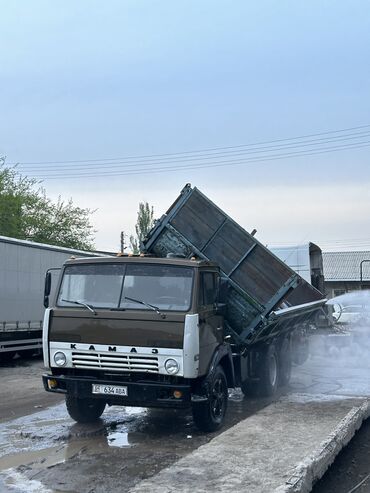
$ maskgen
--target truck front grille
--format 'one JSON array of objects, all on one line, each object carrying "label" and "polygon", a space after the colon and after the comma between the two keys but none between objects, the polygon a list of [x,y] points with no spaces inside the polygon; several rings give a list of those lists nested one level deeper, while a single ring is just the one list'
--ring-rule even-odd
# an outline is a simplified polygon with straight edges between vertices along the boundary
[{"label": "truck front grille", "polygon": [[72,352],[72,363],[74,368],[95,369],[100,369],[116,371],[127,371],[157,373],[159,372],[158,356],[140,355],[136,353],[126,353],[87,351],[80,351],[78,352]]}]

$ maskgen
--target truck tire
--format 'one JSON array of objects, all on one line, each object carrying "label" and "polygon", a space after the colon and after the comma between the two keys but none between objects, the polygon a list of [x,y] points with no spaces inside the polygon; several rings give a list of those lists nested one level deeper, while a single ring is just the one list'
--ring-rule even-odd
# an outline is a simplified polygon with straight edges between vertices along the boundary
[{"label": "truck tire", "polygon": [[271,343],[266,349],[258,352],[258,358],[256,359],[254,371],[254,378],[248,379],[241,383],[241,389],[245,396],[256,396],[265,397],[274,395],[278,387],[280,377],[279,376],[280,372],[279,361],[275,345]]},{"label": "truck tire", "polygon": [[280,386],[284,386],[288,384],[290,380],[291,376],[292,362],[292,358],[290,346],[290,342],[288,338],[285,338],[282,342],[279,352],[279,382],[278,382]]},{"label": "truck tire", "polygon": [[279,378],[279,364],[277,352],[274,344],[270,344],[264,352],[261,364],[260,371],[260,376],[259,387],[261,396],[271,396],[275,394],[278,386]]},{"label": "truck tire", "polygon": [[301,365],[305,363],[309,356],[309,340],[305,330],[297,330],[293,333],[292,344],[292,362],[296,365]]},{"label": "truck tire", "polygon": [[208,398],[206,402],[193,403],[192,409],[194,421],[199,430],[206,432],[214,432],[222,426],[226,412],[228,401],[228,389],[226,376],[221,366],[219,364],[212,373],[207,378],[205,384],[207,390]]},{"label": "truck tire", "polygon": [[96,421],[102,414],[104,410],[106,405],[105,401],[98,399],[87,398],[83,399],[77,398],[73,396],[66,394],[66,404],[67,410],[71,418],[80,423],[88,423]]}]

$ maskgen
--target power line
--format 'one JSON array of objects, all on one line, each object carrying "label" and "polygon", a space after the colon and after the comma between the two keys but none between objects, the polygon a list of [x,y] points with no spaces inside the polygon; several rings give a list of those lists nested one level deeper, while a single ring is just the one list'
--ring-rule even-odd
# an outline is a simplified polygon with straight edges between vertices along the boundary
[{"label": "power line", "polygon": [[42,179],[73,178],[113,176],[135,175],[168,172],[194,170],[209,168],[213,168],[237,165],[244,165],[263,162],[274,161],[296,157],[301,157],[336,152],[343,150],[356,149],[362,148],[370,146],[370,141],[366,141],[359,144],[349,144],[325,148],[318,150],[279,154],[270,156],[264,156],[256,158],[248,158],[241,160],[233,160],[221,161],[214,163],[201,163],[197,165],[191,164],[145,169],[141,168],[132,170],[123,169],[117,171],[101,170],[91,174],[91,170],[86,170],[86,173],[76,174],[72,172],[69,176],[64,173],[57,174],[59,170],[49,170],[49,175],[33,175],[35,178]]},{"label": "power line", "polygon": [[[122,168],[124,164],[126,168],[139,166],[150,166],[154,164],[167,164],[193,161],[193,162],[213,160],[217,160],[223,157],[228,157],[247,156],[255,154],[265,154],[281,150],[299,149],[306,147],[319,148],[327,144],[344,142],[350,140],[357,140],[370,137],[370,131],[357,134],[349,134],[345,136],[326,139],[318,139],[309,141],[305,141],[299,144],[291,143],[280,146],[275,145],[271,146],[258,147],[244,151],[232,151],[214,154],[204,154],[193,156],[183,156],[176,159],[170,158],[156,159],[152,159],[144,161],[128,162],[124,161],[113,163],[100,163],[78,164],[64,164],[56,168],[56,170],[69,170],[67,169],[79,170],[92,169],[90,168],[104,166],[105,170],[109,169]],[[18,166],[24,172],[50,171],[50,166],[43,165],[30,167]],[[351,143],[354,145],[362,144],[364,141],[360,141]]]},{"label": "power line", "polygon": [[189,154],[194,154],[208,152],[224,151],[230,149],[236,149],[245,147],[258,146],[267,144],[271,144],[304,139],[312,137],[321,137],[321,136],[348,132],[361,129],[370,128],[370,124],[352,127],[328,131],[297,136],[288,138],[265,141],[260,141],[255,143],[243,144],[234,146],[230,146],[207,148],[198,150],[184,151],[172,153],[168,153],[143,155],[108,158],[75,160],[51,161],[39,161],[27,162],[9,163],[12,164],[35,165],[42,164],[58,164],[81,163],[89,163],[98,162],[140,159],[153,158],[162,158],[166,156],[177,156]]},{"label": "power line", "polygon": [[295,157],[301,157],[336,152],[346,149],[357,149],[370,146],[370,141],[369,141],[361,145],[353,146],[344,146],[333,148],[328,148],[324,150],[311,152],[300,152],[281,154],[274,156],[240,160],[222,161],[215,163],[204,164],[202,163],[197,165],[193,164],[145,169],[122,170],[112,171],[101,170],[91,174],[91,170],[86,170],[86,173],[75,174],[72,169],[72,173],[69,177],[65,173],[57,174],[58,170],[49,170],[55,174],[39,175],[33,175],[37,178],[48,179],[64,177],[65,178],[93,177],[112,176],[137,175],[146,174],[193,170],[231,166],[246,165],[256,163],[262,163],[270,161],[276,161],[284,159],[289,159]]}]

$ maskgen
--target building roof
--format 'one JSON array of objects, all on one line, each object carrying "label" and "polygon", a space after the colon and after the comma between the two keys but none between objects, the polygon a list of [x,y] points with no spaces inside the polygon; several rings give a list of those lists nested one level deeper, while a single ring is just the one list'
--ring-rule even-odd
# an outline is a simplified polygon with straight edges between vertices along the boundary
[{"label": "building roof", "polygon": [[348,251],[346,252],[323,252],[323,264],[325,281],[360,281],[360,276],[361,262],[365,261],[367,262],[362,263],[362,280],[370,280],[370,251]]},{"label": "building roof", "polygon": [[97,251],[91,251],[91,252],[74,249],[47,244],[40,243],[27,240],[23,240],[4,236],[0,236],[0,243],[6,243],[26,247],[42,249],[47,250],[56,251],[73,255],[79,255],[90,256],[95,255],[99,256],[104,255],[114,255],[114,253]]}]

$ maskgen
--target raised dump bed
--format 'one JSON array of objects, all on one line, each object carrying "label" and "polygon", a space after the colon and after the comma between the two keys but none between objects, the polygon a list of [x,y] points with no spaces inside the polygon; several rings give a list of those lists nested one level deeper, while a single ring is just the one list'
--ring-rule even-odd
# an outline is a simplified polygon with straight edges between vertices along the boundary
[{"label": "raised dump bed", "polygon": [[172,253],[189,258],[195,256],[219,264],[222,275],[228,282],[226,319],[228,323],[228,328],[236,343],[247,345],[262,341],[283,331],[287,331],[301,323],[312,320],[325,301],[323,294],[307,282],[265,247],[253,236],[246,231],[197,189],[187,184],[183,189],[177,199],[168,210],[157,222],[144,241],[142,247],[143,251],[163,258]]}]

